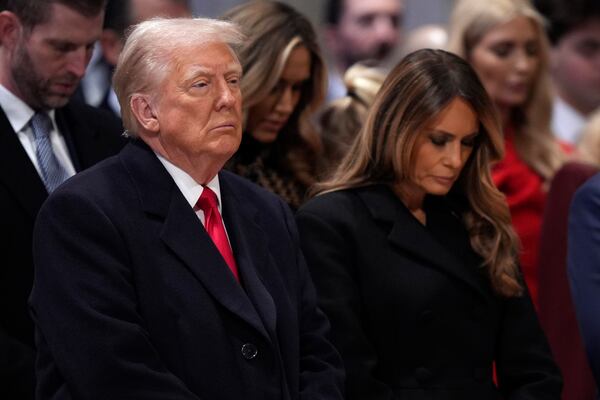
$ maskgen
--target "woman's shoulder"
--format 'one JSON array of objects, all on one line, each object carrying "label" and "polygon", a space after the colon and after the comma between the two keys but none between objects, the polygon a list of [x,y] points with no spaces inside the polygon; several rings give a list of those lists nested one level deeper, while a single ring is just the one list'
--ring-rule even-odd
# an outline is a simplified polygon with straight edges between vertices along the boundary
[{"label": "woman's shoulder", "polygon": [[300,213],[305,212],[315,214],[346,214],[348,211],[356,208],[358,199],[357,195],[358,191],[355,187],[346,189],[336,190],[316,195],[302,206],[298,212]]},{"label": "woman's shoulder", "polygon": [[373,184],[359,187],[341,189],[319,194],[302,206],[298,213],[307,213],[319,216],[326,219],[359,220],[361,216],[372,216],[377,213],[377,208],[382,208],[395,213],[398,201],[387,186],[380,184]]}]

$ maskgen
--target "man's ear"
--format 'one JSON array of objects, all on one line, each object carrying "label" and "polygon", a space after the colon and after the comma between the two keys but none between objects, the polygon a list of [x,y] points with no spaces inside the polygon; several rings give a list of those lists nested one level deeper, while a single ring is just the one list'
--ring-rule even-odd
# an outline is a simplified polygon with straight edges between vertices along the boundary
[{"label": "man's ear", "polygon": [[4,10],[0,12],[0,46],[7,49],[11,50],[16,47],[23,32],[23,27],[21,22],[18,16],[12,12]]},{"label": "man's ear", "polygon": [[151,135],[158,134],[160,130],[160,124],[154,106],[147,95],[136,93],[130,98],[130,106],[133,114],[140,125],[147,133]]}]

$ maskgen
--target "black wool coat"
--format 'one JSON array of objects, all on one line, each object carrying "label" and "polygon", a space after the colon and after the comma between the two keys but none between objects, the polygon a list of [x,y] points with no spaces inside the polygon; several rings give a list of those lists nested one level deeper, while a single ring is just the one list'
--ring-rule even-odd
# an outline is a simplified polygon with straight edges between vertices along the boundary
[{"label": "black wool coat", "polygon": [[[373,186],[339,191],[317,196],[298,211],[297,218],[303,250],[317,289],[320,305],[331,320],[334,342],[343,357],[347,373],[347,395],[349,400],[382,399],[560,399],[561,379],[550,353],[529,296],[502,298],[495,294],[479,258],[472,250],[457,207],[444,197],[426,197],[427,226],[421,225],[386,185]],[[493,364],[496,368],[498,387],[493,382]]]}]

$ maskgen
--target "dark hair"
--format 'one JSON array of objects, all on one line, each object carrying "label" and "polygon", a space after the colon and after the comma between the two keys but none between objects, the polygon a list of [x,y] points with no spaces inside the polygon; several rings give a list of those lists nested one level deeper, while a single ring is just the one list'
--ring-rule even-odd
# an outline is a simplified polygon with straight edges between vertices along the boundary
[{"label": "dark hair", "polygon": [[49,7],[54,3],[58,3],[68,7],[87,17],[92,17],[97,15],[102,12],[106,4],[106,0],[0,0],[0,10],[5,10],[10,11],[17,15],[26,29],[30,29],[39,24],[46,22],[50,16]]},{"label": "dark hair", "polygon": [[326,24],[333,25],[337,25],[340,21],[344,6],[344,0],[328,0],[325,5],[325,10],[324,15]]},{"label": "dark hair", "polygon": [[107,0],[103,29],[109,29],[115,32],[120,37],[124,37],[126,29],[133,23],[131,0]]},{"label": "dark hair", "polygon": [[552,45],[556,45],[561,39],[565,35],[587,21],[593,18],[600,18],[600,0],[534,0],[534,4],[540,13],[544,15],[548,22],[546,28],[548,35]]}]

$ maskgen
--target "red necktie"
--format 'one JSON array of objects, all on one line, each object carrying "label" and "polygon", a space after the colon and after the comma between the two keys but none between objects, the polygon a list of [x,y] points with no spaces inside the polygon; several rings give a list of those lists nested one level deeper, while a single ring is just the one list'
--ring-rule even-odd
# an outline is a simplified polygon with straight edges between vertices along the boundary
[{"label": "red necktie", "polygon": [[196,209],[200,209],[204,212],[205,220],[205,228],[208,234],[216,246],[229,267],[235,278],[239,281],[238,269],[225,231],[221,216],[218,209],[217,198],[215,194],[210,188],[204,187],[201,195],[196,204]]}]

